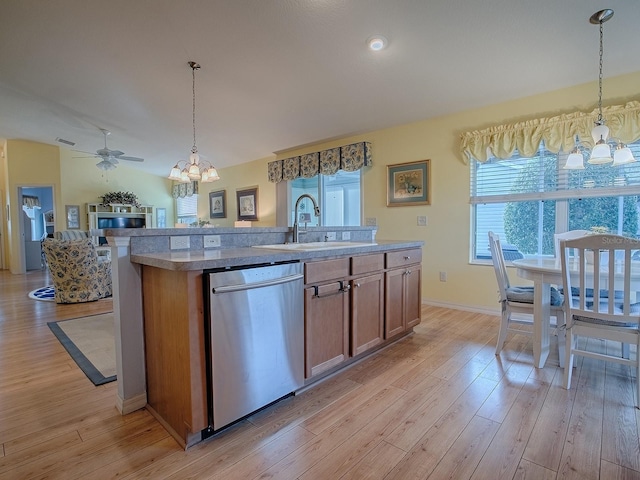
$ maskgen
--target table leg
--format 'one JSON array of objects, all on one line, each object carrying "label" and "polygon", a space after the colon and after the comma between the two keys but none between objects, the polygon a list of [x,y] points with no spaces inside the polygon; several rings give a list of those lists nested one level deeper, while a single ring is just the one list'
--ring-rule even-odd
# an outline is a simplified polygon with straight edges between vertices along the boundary
[{"label": "table leg", "polygon": [[534,365],[538,368],[543,368],[548,357],[549,353],[550,339],[550,285],[539,280],[534,281],[534,315],[533,338]]}]

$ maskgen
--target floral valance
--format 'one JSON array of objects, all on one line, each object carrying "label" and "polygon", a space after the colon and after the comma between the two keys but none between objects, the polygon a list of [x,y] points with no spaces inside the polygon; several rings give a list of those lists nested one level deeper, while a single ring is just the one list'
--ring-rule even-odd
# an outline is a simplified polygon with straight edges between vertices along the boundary
[{"label": "floral valance", "polygon": [[294,180],[299,177],[310,178],[318,174],[333,175],[340,169],[347,171],[355,171],[363,167],[372,165],[372,151],[370,142],[361,142],[321,151],[269,162],[268,167],[268,180],[274,183],[282,181]]},{"label": "floral valance", "polygon": [[174,199],[187,197],[198,193],[198,182],[196,181],[186,183],[178,182],[174,182],[172,190],[172,196]]},{"label": "floral valance", "polygon": [[[498,125],[482,130],[468,132],[461,134],[461,152],[465,161],[474,159],[483,163],[491,156],[502,159],[511,158],[516,148],[523,157],[531,157],[535,155],[542,140],[544,140],[546,149],[554,153],[561,151],[568,152],[575,146],[576,135],[584,145],[593,146],[591,132],[598,115],[597,109],[589,113],[577,112],[552,117],[529,120],[512,124]],[[610,136],[619,138],[623,143],[630,143],[640,139],[640,102],[631,100],[628,104],[603,108],[603,117],[610,130]]]}]

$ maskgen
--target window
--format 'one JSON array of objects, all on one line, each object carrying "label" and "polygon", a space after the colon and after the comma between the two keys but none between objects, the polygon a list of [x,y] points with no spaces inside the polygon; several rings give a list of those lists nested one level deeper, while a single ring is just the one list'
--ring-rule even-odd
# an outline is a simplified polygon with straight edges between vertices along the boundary
[{"label": "window", "polygon": [[194,194],[190,196],[180,197],[176,198],[177,223],[181,223],[190,225],[191,224],[198,221],[197,212],[198,198],[198,194]]},{"label": "window", "polygon": [[317,200],[321,213],[319,218],[314,215],[311,202],[304,199],[299,205],[298,215],[304,219],[309,219],[302,214],[309,213],[311,218],[308,226],[361,226],[361,179],[360,170],[351,173],[340,169],[335,175],[317,175],[311,178],[298,178],[289,182],[291,190],[289,212],[289,226],[293,226],[295,204],[300,195],[306,193],[311,195]]},{"label": "window", "polygon": [[[526,254],[545,255],[554,255],[554,233],[577,229],[590,229],[594,227],[605,227],[612,233],[635,237],[639,234],[640,161],[618,167],[586,164],[585,170],[562,170],[567,153],[554,154],[549,152],[541,145],[536,156],[531,158],[523,158],[517,153],[507,160],[491,159],[484,163],[470,161],[472,225],[471,261],[489,259],[488,231],[493,231],[500,236],[504,250],[512,253],[512,259]],[[636,159],[640,159],[640,141],[629,145]]]}]

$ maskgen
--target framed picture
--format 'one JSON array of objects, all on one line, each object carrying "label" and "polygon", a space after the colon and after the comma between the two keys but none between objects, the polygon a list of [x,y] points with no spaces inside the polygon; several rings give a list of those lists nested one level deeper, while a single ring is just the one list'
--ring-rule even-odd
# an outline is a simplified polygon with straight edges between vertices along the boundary
[{"label": "framed picture", "polygon": [[221,191],[210,192],[209,194],[210,214],[210,218],[226,218],[226,190],[219,190]]},{"label": "framed picture", "polygon": [[66,229],[80,229],[80,211],[78,205],[65,205],[66,219]]},{"label": "framed picture", "polygon": [[156,211],[156,227],[159,228],[166,228],[166,209],[164,208],[157,208]]},{"label": "framed picture", "polygon": [[237,201],[237,219],[240,221],[247,221],[258,220],[258,186],[236,191]]},{"label": "framed picture", "polygon": [[416,162],[392,165],[387,165],[387,206],[430,205],[430,160],[423,160]]}]

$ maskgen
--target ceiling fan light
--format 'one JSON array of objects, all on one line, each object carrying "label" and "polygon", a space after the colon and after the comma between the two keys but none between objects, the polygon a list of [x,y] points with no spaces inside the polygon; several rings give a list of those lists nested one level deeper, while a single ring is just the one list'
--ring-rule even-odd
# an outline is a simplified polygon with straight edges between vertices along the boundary
[{"label": "ceiling fan light", "polygon": [[585,168],[583,155],[578,151],[574,151],[569,155],[563,168],[570,170],[577,170]]},{"label": "ceiling fan light", "polygon": [[591,153],[588,163],[593,164],[603,164],[610,163],[614,160],[611,155],[611,150],[608,144],[601,141],[601,143],[596,144]]},{"label": "ceiling fan light", "polygon": [[619,144],[614,151],[613,164],[612,166],[617,166],[635,162],[636,160],[633,155],[629,147],[628,147],[623,144]]},{"label": "ceiling fan light", "polygon": [[112,170],[116,168],[112,163],[106,160],[102,160],[96,165],[99,169],[105,171]]},{"label": "ceiling fan light", "polygon": [[172,180],[179,181],[181,180],[181,171],[177,163],[171,170],[170,175],[167,177]]}]

